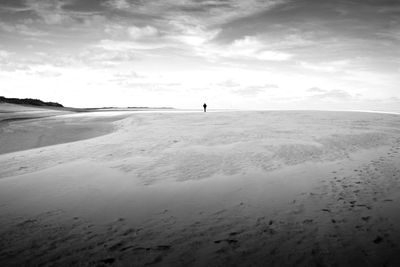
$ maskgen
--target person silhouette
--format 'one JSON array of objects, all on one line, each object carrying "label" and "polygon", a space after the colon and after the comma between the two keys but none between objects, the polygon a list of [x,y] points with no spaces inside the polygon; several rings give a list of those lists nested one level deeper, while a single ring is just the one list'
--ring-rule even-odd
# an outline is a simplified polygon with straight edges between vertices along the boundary
[{"label": "person silhouette", "polygon": [[205,102],[203,105],[204,112],[206,112],[207,106],[207,104]]}]

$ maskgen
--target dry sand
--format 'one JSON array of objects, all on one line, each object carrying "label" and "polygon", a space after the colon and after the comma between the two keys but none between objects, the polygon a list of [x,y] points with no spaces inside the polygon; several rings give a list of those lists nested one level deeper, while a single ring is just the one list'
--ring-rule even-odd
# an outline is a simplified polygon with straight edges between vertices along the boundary
[{"label": "dry sand", "polygon": [[[400,119],[399,115],[350,112],[266,111],[261,112],[179,113],[129,113],[125,115],[107,116],[84,114],[77,116],[60,116],[30,121],[15,121],[1,125],[0,176],[0,266],[141,266],[145,265],[164,266],[400,266],[400,154]],[[43,136],[40,145],[33,145],[39,136]],[[88,123],[90,130],[79,128]]]}]

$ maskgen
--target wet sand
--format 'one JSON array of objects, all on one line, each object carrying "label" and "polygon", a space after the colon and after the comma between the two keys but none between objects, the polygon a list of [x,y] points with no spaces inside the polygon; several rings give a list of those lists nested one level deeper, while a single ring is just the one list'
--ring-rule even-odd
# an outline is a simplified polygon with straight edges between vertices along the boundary
[{"label": "wet sand", "polygon": [[1,154],[47,146],[82,140],[111,133],[114,127],[112,122],[127,116],[99,117],[92,117],[85,113],[85,116],[76,117],[62,116],[52,116],[11,119],[5,119],[0,125],[0,152]]},{"label": "wet sand", "polygon": [[[33,128],[49,129],[45,139],[50,139],[61,132],[78,130],[81,122],[94,123],[90,126],[103,135],[83,140],[58,140],[55,145],[48,143],[44,146],[6,153],[0,155],[0,263],[9,266],[32,265],[137,266],[400,266],[400,228],[399,224],[400,178],[400,120],[399,115],[348,112],[273,111],[267,112],[168,113],[129,114],[124,117],[70,116],[64,129],[65,118],[52,117],[51,122],[41,119],[35,122],[18,122],[20,128],[11,128],[16,132],[6,137],[16,143],[29,133],[21,134],[17,131],[38,132]],[[113,127],[102,132],[103,123]]]},{"label": "wet sand", "polygon": [[79,113],[71,111],[67,108],[44,108],[1,103],[0,106],[0,154],[65,143],[82,140],[111,133],[114,129],[112,122],[125,118],[130,115],[132,111],[119,112],[106,110],[102,112],[95,110],[92,112],[86,112],[82,110]]}]

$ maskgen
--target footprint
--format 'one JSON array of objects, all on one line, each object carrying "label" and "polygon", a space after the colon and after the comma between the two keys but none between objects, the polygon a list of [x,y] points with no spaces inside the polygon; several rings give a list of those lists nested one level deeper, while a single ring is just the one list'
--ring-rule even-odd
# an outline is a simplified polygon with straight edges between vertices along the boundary
[{"label": "footprint", "polygon": [[382,242],[383,240],[383,238],[379,236],[378,236],[372,241],[376,244],[378,244]]},{"label": "footprint", "polygon": [[366,216],[361,218],[363,219],[361,220],[368,221],[369,221],[370,217],[371,216]]},{"label": "footprint", "polygon": [[127,250],[133,248],[133,246],[129,246],[125,247],[119,250],[122,252]]},{"label": "footprint", "polygon": [[131,228],[128,229],[124,232],[121,234],[124,236],[126,236],[133,233],[136,233],[136,230]]},{"label": "footprint", "polygon": [[124,244],[121,242],[119,242],[115,244],[110,247],[109,248],[110,251],[114,251],[120,249]]},{"label": "footprint", "polygon": [[222,242],[227,242],[229,244],[234,244],[238,243],[238,240],[234,239],[225,239],[221,240],[217,240],[213,242],[217,244],[218,244]]},{"label": "footprint", "polygon": [[309,224],[313,222],[313,219],[307,219],[302,222],[305,224]]},{"label": "footprint", "polygon": [[166,245],[159,245],[155,248],[158,250],[169,250],[171,247],[172,246]]},{"label": "footprint", "polygon": [[110,264],[114,263],[115,262],[115,258],[108,258],[106,259],[100,260],[101,263]]},{"label": "footprint", "polygon": [[133,248],[132,250],[137,251],[146,250],[147,251],[151,250],[151,248],[139,247],[135,247],[137,248]]}]

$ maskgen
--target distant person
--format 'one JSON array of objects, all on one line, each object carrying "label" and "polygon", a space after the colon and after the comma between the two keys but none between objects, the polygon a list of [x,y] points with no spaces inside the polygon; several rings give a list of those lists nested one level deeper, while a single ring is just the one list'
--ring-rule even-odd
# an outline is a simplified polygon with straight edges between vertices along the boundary
[{"label": "distant person", "polygon": [[207,106],[207,104],[205,102],[203,105],[204,112],[206,112]]}]

